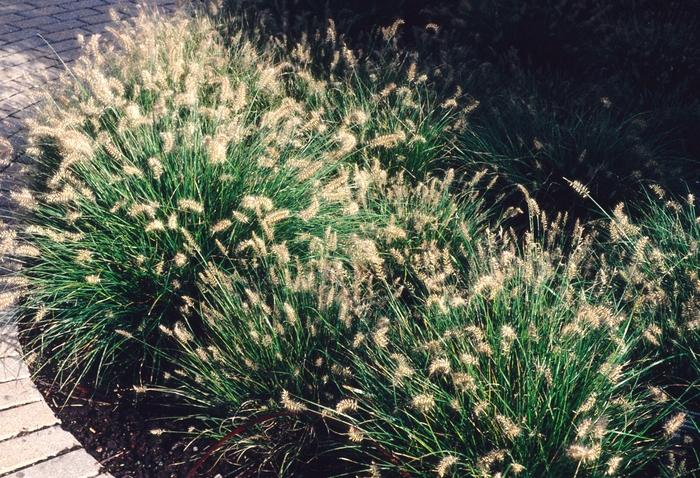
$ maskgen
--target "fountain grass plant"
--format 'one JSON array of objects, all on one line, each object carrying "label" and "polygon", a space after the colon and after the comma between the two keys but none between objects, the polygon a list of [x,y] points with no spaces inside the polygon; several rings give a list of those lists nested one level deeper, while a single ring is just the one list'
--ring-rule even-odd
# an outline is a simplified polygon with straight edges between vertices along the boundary
[{"label": "fountain grass plant", "polygon": [[679,199],[655,184],[642,192],[643,199],[627,208],[621,203],[608,215],[607,228],[601,238],[600,251],[603,267],[610,267],[612,272],[600,285],[601,288],[615,288],[618,295],[639,318],[638,327],[643,329],[643,348],[647,355],[668,360],[668,374],[664,374],[666,380],[679,379],[684,383],[698,384],[700,379],[697,352],[700,335],[700,280],[698,276],[700,269],[700,225],[695,196],[691,194]]},{"label": "fountain grass plant", "polygon": [[635,361],[645,330],[635,327],[637,319],[616,297],[611,287],[603,293],[596,286],[611,270],[593,271],[593,236],[577,225],[571,237],[563,237],[563,215],[550,224],[542,214],[530,217],[540,239],[529,233],[523,245],[513,233],[485,230],[477,238],[464,236],[468,249],[453,241],[439,248],[428,240],[398,263],[410,265],[410,256],[421,256],[418,277],[423,288],[396,283],[381,253],[370,262],[357,256],[344,266],[327,259],[307,264],[308,269],[271,275],[287,281],[256,279],[251,282],[214,270],[202,278],[208,338],[202,342],[185,333],[177,362],[181,367],[163,391],[179,396],[196,406],[197,433],[220,441],[220,453],[238,465],[240,472],[271,472],[293,476],[314,464],[330,476],[494,476],[642,476],[661,466],[663,453],[677,446],[688,419],[679,400],[661,386],[644,381],[663,361]]},{"label": "fountain grass plant", "polygon": [[[444,111],[435,112],[425,87],[407,79],[403,85],[316,81],[302,63],[276,62],[272,51],[261,50],[242,34],[226,48],[210,20],[177,16],[171,20],[143,15],[133,25],[125,22],[113,31],[110,45],[95,36],[87,41],[85,55],[66,73],[49,98],[45,112],[29,126],[30,151],[39,164],[35,187],[12,192],[17,204],[27,211],[21,227],[7,236],[3,247],[25,265],[14,281],[23,285],[4,297],[11,304],[23,290],[31,290],[19,304],[22,322],[38,331],[28,348],[57,367],[59,379],[66,382],[89,375],[99,382],[108,370],[133,371],[127,364],[141,364],[152,347],[167,346],[156,329],[187,318],[196,327],[197,274],[211,263],[256,269],[257,263],[246,258],[268,248],[273,241],[302,261],[314,256],[308,238],[321,237],[328,230],[346,242],[362,227],[390,223],[392,210],[360,211],[363,191],[375,177],[371,164],[421,177],[432,162],[451,151],[449,129],[456,116]],[[345,51],[344,62],[353,63],[352,53]]]},{"label": "fountain grass plant", "polygon": [[[160,391],[185,399],[196,408],[194,417],[202,424],[197,430],[200,435],[225,442],[221,451],[239,466],[239,473],[264,471],[293,476],[303,466],[341,465],[337,458],[338,432],[331,430],[341,424],[323,412],[324,407],[334,407],[355,381],[343,351],[349,344],[363,340],[357,333],[362,324],[375,323],[385,312],[392,295],[409,302],[421,300],[436,304],[460,300],[444,281],[474,253],[468,238],[480,235],[488,210],[476,195],[469,205],[459,209],[449,192],[452,176],[412,184],[374,168],[371,175],[360,169],[350,179],[358,186],[358,178],[370,179],[359,202],[361,217],[391,218],[388,222],[368,221],[348,240],[342,240],[330,227],[324,236],[309,238],[318,254],[310,261],[291,253],[283,259],[259,250],[255,259],[266,265],[255,275],[232,275],[221,269],[208,269],[200,278],[203,300],[201,307],[205,330],[197,337],[194,331],[165,330],[166,334],[177,337],[181,348],[171,360],[179,366]],[[290,450],[294,450],[296,460],[289,461]],[[234,436],[229,435],[242,427],[243,431]]]},{"label": "fountain grass plant", "polygon": [[[661,387],[647,387],[642,378],[657,363],[641,366],[631,360],[642,331],[634,329],[632,317],[622,310],[611,295],[601,296],[584,280],[583,266],[590,257],[590,241],[578,237],[571,246],[575,253],[567,257],[530,238],[519,253],[515,244],[488,248],[470,272],[471,280],[464,284],[466,301],[443,308],[428,306],[409,308],[399,301],[393,303],[382,342],[349,349],[356,381],[349,398],[356,404],[353,412],[343,414],[350,431],[348,439],[370,451],[367,472],[391,476],[643,476],[659,465],[659,459],[687,418]],[[376,328],[365,331],[376,335]]]}]

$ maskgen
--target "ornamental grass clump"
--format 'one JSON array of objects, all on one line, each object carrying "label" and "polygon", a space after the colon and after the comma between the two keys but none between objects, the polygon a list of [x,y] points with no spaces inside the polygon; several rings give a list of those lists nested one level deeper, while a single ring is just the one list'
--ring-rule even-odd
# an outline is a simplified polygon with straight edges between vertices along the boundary
[{"label": "ornamental grass clump", "polygon": [[[614,287],[622,300],[638,317],[638,325],[643,331],[643,356],[662,358],[672,376],[698,386],[700,368],[697,355],[700,344],[700,224],[696,200],[692,193],[683,198],[676,198],[658,186],[653,184],[645,193],[645,198],[628,209],[621,203],[608,216],[607,230],[602,241],[601,262],[614,271],[600,287]],[[671,380],[667,373],[664,380]]]},{"label": "ornamental grass clump", "polygon": [[642,334],[610,295],[602,296],[582,278],[584,264],[591,259],[590,241],[578,227],[570,250],[578,251],[568,256],[529,236],[521,249],[509,240],[487,241],[472,269],[459,277],[464,299],[438,307],[427,302],[408,308],[404,302],[394,300],[385,309],[386,317],[360,332],[373,339],[347,348],[353,382],[346,399],[357,402],[352,411],[341,416],[348,429],[348,443],[363,450],[368,473],[378,476],[446,477],[451,476],[643,476],[652,461],[663,452],[686,419],[661,388],[647,388],[641,381],[643,369],[630,360]]},{"label": "ornamental grass clump", "polygon": [[[412,230],[416,246],[404,249],[359,237],[346,249],[340,242],[317,260],[303,263],[292,260],[279,272],[251,281],[216,269],[200,276],[206,340],[181,339],[178,368],[162,391],[182,397],[198,408],[196,433],[219,441],[218,453],[235,463],[240,472],[271,472],[290,477],[312,465],[320,470],[374,476],[564,476],[640,476],[659,465],[659,457],[679,440],[688,416],[664,386],[649,385],[642,380],[655,364],[632,361],[644,335],[610,289],[600,291],[598,275],[611,275],[591,267],[595,258],[594,237],[577,224],[565,238],[565,216],[549,221],[543,212],[528,217],[543,239],[527,232],[523,243],[511,232],[481,227],[476,234],[442,244]],[[407,238],[395,233],[394,246],[401,246]],[[531,209],[538,210],[535,201],[528,197]],[[404,223],[394,221],[392,231]]]},{"label": "ornamental grass clump", "polygon": [[[219,268],[208,268],[200,277],[204,329],[195,340],[190,333],[185,333],[174,361],[178,366],[161,391],[181,397],[196,408],[193,418],[200,422],[196,432],[211,439],[224,440],[220,452],[235,464],[240,473],[265,471],[292,477],[301,465],[341,467],[336,448],[343,445],[346,426],[327,411],[331,408],[351,409],[353,401],[342,402],[355,381],[344,351],[351,344],[383,340],[382,330],[373,335],[359,331],[384,319],[387,305],[398,298],[411,302],[422,300],[438,306],[463,300],[447,282],[474,252],[458,246],[482,231],[486,210],[478,197],[473,197],[472,208],[459,209],[449,191],[453,176],[408,184],[402,176],[394,177],[376,167],[366,171],[360,168],[351,177],[358,191],[363,191],[357,215],[368,219],[345,241],[330,226],[322,236],[309,237],[310,247],[317,252],[310,261],[286,249],[283,258],[273,253],[283,245],[271,244],[268,252],[257,250],[255,259],[267,265],[256,275],[231,274]],[[180,335],[176,330],[165,330],[165,334]]]},{"label": "ornamental grass clump", "polygon": [[[319,255],[312,238],[337,235],[339,242],[354,243],[363,228],[390,226],[395,216],[419,213],[420,204],[409,211],[362,207],[367,188],[387,180],[384,167],[395,171],[406,158],[421,167],[450,150],[447,116],[432,129],[430,105],[418,89],[404,86],[402,102],[373,96],[372,90],[355,91],[350,83],[316,81],[301,63],[275,62],[273,52],[261,49],[241,35],[226,49],[209,20],[179,16],[169,20],[143,14],[133,23],[124,22],[112,31],[110,44],[93,35],[86,43],[84,56],[61,78],[42,115],[29,125],[29,153],[36,156],[39,168],[34,187],[12,192],[17,205],[26,211],[21,226],[4,234],[3,250],[25,265],[13,280],[20,285],[2,298],[12,304],[27,290],[18,310],[24,324],[35,331],[28,349],[57,366],[59,382],[88,376],[100,382],[108,370],[129,373],[145,358],[174,341],[157,330],[187,320],[196,334],[199,327],[197,275],[211,265],[254,275],[264,265],[256,258],[269,253],[282,257],[290,254],[302,262]],[[424,133],[434,141],[424,149]],[[390,184],[399,185],[403,181],[398,174]],[[358,242],[358,253],[369,252]],[[455,216],[455,207],[442,213]]]}]

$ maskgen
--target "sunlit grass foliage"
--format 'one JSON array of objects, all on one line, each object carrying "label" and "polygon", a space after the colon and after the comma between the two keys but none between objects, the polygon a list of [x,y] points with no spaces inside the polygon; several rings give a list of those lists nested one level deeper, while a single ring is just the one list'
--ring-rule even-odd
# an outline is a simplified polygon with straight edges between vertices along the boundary
[{"label": "sunlit grass foliage", "polygon": [[[450,126],[450,114],[432,109],[424,86],[409,78],[401,85],[317,81],[301,63],[275,63],[272,53],[257,48],[242,35],[227,49],[209,20],[178,17],[168,22],[145,17],[114,30],[111,44],[94,37],[87,42],[85,56],[65,75],[44,114],[29,126],[31,152],[38,160],[37,192],[27,188],[14,194],[18,204],[29,212],[23,225],[9,240],[5,249],[27,259],[21,276],[31,290],[21,305],[21,316],[41,331],[30,347],[57,365],[65,378],[141,361],[145,352],[141,344],[154,344],[157,325],[170,326],[181,317],[196,321],[197,275],[208,264],[228,263],[227,267],[257,269],[258,263],[248,258],[264,251],[285,257],[288,249],[303,261],[315,254],[313,238],[329,233],[349,242],[360,229],[388,223],[404,211],[387,208],[364,209],[366,191],[374,183],[387,181],[386,172],[376,170],[383,163],[399,184],[405,167],[409,175],[423,175],[433,161],[452,150],[446,132]],[[352,52],[345,52],[343,61],[352,62]],[[455,215],[454,209],[445,209],[442,214]]]}]

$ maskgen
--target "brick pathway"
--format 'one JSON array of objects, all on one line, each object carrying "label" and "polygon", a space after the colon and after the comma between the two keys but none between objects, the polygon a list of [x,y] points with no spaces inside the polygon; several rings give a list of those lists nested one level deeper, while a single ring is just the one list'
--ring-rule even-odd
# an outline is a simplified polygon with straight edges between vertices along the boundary
[{"label": "brick pathway", "polygon": [[[70,65],[79,54],[78,34],[88,35],[101,32],[112,22],[109,10],[113,9],[122,15],[131,15],[138,11],[138,0],[0,0],[0,138],[8,138],[16,154],[8,156],[0,139],[0,209],[8,206],[7,194],[21,183],[29,165],[21,154],[23,142],[23,120],[31,115],[38,105],[35,92],[63,70],[63,63]],[[112,475],[101,474],[101,465],[85,451],[71,434],[61,428],[59,419],[55,416],[31,381],[27,367],[22,361],[15,327],[9,324],[9,320],[0,316],[0,478],[105,478]],[[176,0],[157,0],[158,9],[169,11],[175,7]]]}]

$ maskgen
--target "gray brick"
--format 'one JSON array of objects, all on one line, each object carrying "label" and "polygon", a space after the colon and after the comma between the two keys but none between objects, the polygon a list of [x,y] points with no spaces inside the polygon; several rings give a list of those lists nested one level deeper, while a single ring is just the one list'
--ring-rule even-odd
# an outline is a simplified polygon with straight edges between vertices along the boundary
[{"label": "gray brick", "polygon": [[100,467],[95,459],[91,457],[88,453],[81,449],[67,453],[6,476],[3,478],[94,478],[99,472]]},{"label": "gray brick", "polygon": [[[52,49],[59,53],[68,50],[73,49],[81,47],[74,35],[72,38],[65,39],[51,44]],[[53,52],[49,51],[52,59],[55,59]]]},{"label": "gray brick", "polygon": [[76,9],[89,8],[97,8],[107,6],[113,6],[111,5],[117,2],[111,2],[103,0],[78,0],[71,3],[71,7]]},{"label": "gray brick", "polygon": [[34,29],[39,26],[48,24],[56,22],[54,18],[50,16],[33,16],[23,20],[16,22],[13,26],[20,29]]},{"label": "gray brick", "polygon": [[0,86],[0,101],[3,101],[20,92],[21,90],[14,86],[7,85],[4,85]]},{"label": "gray brick", "polygon": [[45,5],[38,8],[28,8],[23,14],[28,17],[47,16],[67,11],[66,10],[63,5],[65,5],[65,2],[58,2],[54,5],[48,5],[47,7],[45,3],[42,4]]},{"label": "gray brick", "polygon": [[[16,13],[3,12],[3,16],[2,18],[4,23],[8,25],[11,25],[16,22],[25,19],[25,17],[20,14]],[[5,6],[3,6],[3,10],[7,10]]]},{"label": "gray brick", "polygon": [[[76,30],[85,25],[85,23],[79,20],[59,21],[54,21],[48,24],[44,25],[40,27],[43,33],[62,32]],[[46,35],[44,34],[41,35],[46,37]]]},{"label": "gray brick", "polygon": [[[25,0],[24,4],[28,4],[33,6],[33,8],[38,9],[53,5],[64,5],[70,1],[68,0]],[[27,10],[27,15],[31,15],[31,10]]]},{"label": "gray brick", "polygon": [[27,404],[37,402],[42,400],[42,396],[30,379],[24,379],[0,384],[0,411]]},{"label": "gray brick", "polygon": [[83,28],[91,33],[102,33],[105,29],[108,26],[112,24],[111,20],[107,20],[109,21],[102,21],[104,22],[86,24]]},{"label": "gray brick", "polygon": [[0,412],[0,443],[4,440],[17,436],[23,433],[31,432],[61,423],[51,409],[42,401],[41,401],[1,411]]},{"label": "gray brick", "polygon": [[97,13],[93,15],[86,16],[80,19],[87,25],[92,25],[107,22],[112,23],[111,15],[107,12],[103,12],[101,13]]},{"label": "gray brick", "polygon": [[2,23],[4,24],[0,24],[0,35],[4,35],[10,33],[18,31],[20,29],[17,27],[15,27],[10,24]]},{"label": "gray brick", "polygon": [[78,19],[80,20],[84,17],[101,13],[95,9],[87,8],[76,9],[72,4],[70,10],[59,14],[51,15],[61,21],[68,20]]},{"label": "gray brick", "polygon": [[8,99],[4,101],[4,105],[8,106],[14,110],[20,110],[25,108],[33,103],[33,99],[24,92],[22,92],[14,95]]},{"label": "gray brick", "polygon": [[[60,41],[68,39],[75,39],[79,33],[84,35],[88,32],[79,27],[75,29],[65,30],[61,30],[49,33],[43,35],[50,44]],[[81,27],[85,25],[82,23]]]},{"label": "gray brick", "polygon": [[18,52],[5,56],[0,60],[0,67],[4,68],[8,68],[28,62],[32,61],[32,56],[26,52]]},{"label": "gray brick", "polygon": [[30,376],[28,369],[21,359],[20,357],[9,357],[0,358],[0,383],[12,381],[27,378]]},{"label": "gray brick", "polygon": [[0,443],[0,474],[12,472],[63,453],[80,446],[74,437],[57,426],[41,430],[5,441]]},{"label": "gray brick", "polygon": [[0,358],[19,355],[20,349],[17,330],[15,326],[8,325],[0,326]]}]

